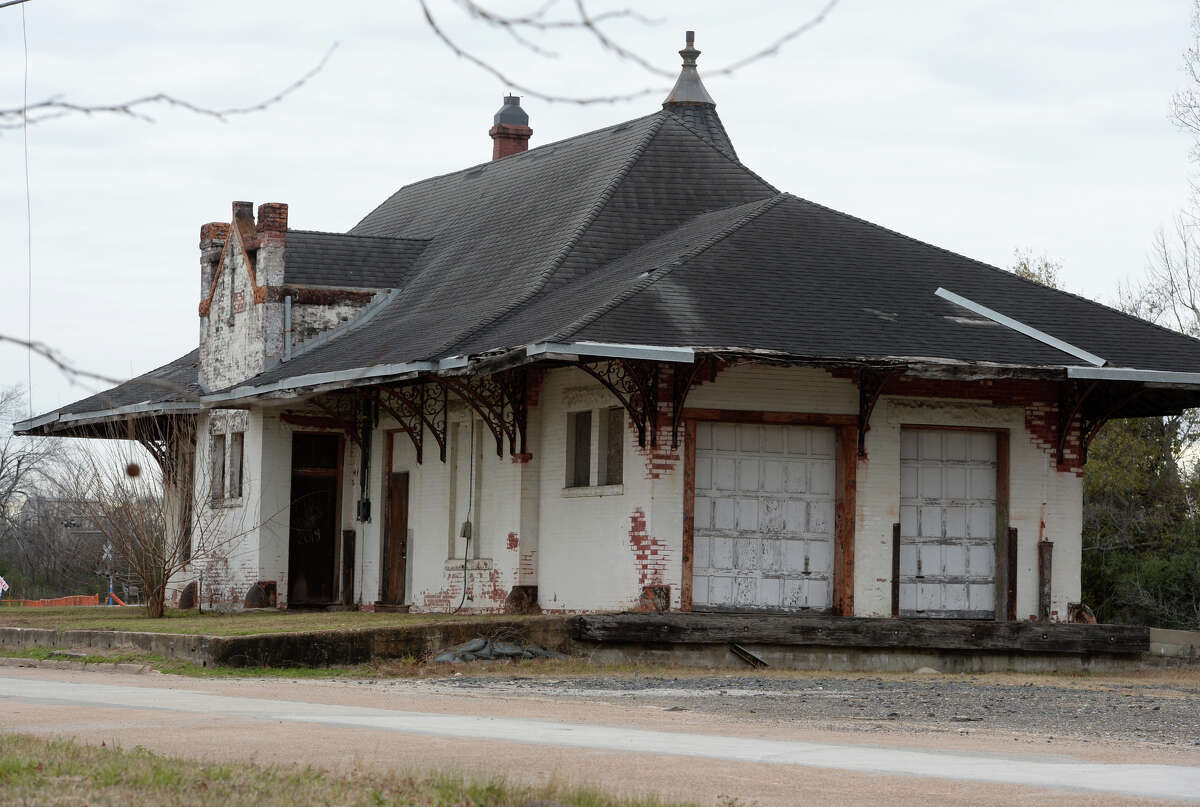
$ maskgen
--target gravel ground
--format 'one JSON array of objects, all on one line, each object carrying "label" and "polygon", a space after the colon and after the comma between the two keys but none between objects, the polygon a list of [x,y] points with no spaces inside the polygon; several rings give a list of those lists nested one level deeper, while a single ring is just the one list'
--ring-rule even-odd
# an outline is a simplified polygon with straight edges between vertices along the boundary
[{"label": "gravel ground", "polygon": [[934,732],[992,730],[1089,741],[1141,742],[1200,747],[1200,687],[1178,684],[1145,684],[1077,687],[1039,683],[1007,684],[935,678],[911,680],[823,677],[794,679],[741,676],[663,678],[645,677],[589,677],[562,679],[463,676],[414,682],[388,682],[383,685],[513,696],[578,698],[742,717],[757,715],[768,721],[807,721],[815,727],[890,733],[898,729]]}]

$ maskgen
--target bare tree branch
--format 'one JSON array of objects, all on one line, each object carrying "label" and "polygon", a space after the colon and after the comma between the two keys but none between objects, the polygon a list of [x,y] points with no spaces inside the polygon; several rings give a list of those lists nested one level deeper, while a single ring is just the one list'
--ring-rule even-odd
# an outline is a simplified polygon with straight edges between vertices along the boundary
[{"label": "bare tree branch", "polygon": [[262,111],[279,103],[305,85],[324,68],[338,45],[336,41],[315,66],[286,87],[269,97],[247,106],[211,108],[165,93],[156,93],[118,103],[93,105],[77,103],[54,96],[24,107],[0,108],[0,129],[17,129],[26,123],[35,124],[72,114],[125,116],[146,122],[155,122],[155,118],[142,110],[149,107],[163,106],[181,109],[227,123],[229,118]]},{"label": "bare tree branch", "polygon": [[[558,54],[524,37],[523,31],[579,30],[586,32],[603,48],[622,60],[631,62],[652,75],[668,79],[674,78],[677,72],[660,68],[644,57],[619,43],[603,29],[602,24],[618,19],[631,19],[645,25],[657,24],[660,20],[651,19],[629,8],[591,15],[584,0],[573,0],[577,18],[547,20],[545,16],[554,4],[552,0],[529,14],[512,16],[499,14],[482,6],[474,0],[453,0],[473,20],[506,32],[527,50],[546,58],[557,58]],[[491,74],[512,89],[534,98],[553,103],[571,103],[583,105],[620,102],[669,91],[669,87],[646,87],[636,91],[599,96],[573,96],[548,93],[516,80],[481,57],[459,45],[434,16],[427,0],[418,0],[424,17],[433,34],[455,54]],[[785,45],[825,21],[839,0],[828,0],[818,13],[780,36],[767,46],[716,69],[704,71],[709,76],[725,76],[756,62],[779,54]]]}]

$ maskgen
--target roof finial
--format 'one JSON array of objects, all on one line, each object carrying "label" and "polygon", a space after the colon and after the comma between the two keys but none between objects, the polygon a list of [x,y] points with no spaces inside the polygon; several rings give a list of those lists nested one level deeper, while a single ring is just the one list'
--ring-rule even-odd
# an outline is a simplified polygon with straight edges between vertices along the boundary
[{"label": "roof finial", "polygon": [[674,87],[663,105],[702,105],[715,107],[715,103],[704,87],[700,79],[696,64],[697,58],[701,52],[694,47],[695,31],[685,31],[685,48],[679,51],[683,60],[681,73]]}]

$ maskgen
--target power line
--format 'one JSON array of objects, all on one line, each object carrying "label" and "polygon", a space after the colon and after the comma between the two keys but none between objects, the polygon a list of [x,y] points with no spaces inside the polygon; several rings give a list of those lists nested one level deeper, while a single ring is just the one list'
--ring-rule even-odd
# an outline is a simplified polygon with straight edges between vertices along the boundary
[{"label": "power line", "polygon": [[[28,105],[28,45],[25,10],[22,4],[21,16],[24,59],[22,117],[23,123],[24,169],[26,202],[27,246],[27,342],[32,346],[32,248],[31,197],[29,167],[28,123],[27,109]],[[33,417],[32,361],[33,351],[31,346],[27,351],[27,399],[29,406],[29,417]],[[17,3],[25,0],[12,0]],[[10,2],[3,5],[14,4]]]}]

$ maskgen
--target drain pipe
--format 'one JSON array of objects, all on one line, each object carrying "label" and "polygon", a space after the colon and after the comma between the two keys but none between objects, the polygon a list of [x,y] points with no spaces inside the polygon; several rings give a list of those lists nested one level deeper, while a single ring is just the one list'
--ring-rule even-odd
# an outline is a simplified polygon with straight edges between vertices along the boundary
[{"label": "drain pipe", "polygon": [[292,311],[293,299],[291,295],[287,295],[284,299],[284,354],[283,361],[289,361],[292,357]]}]

